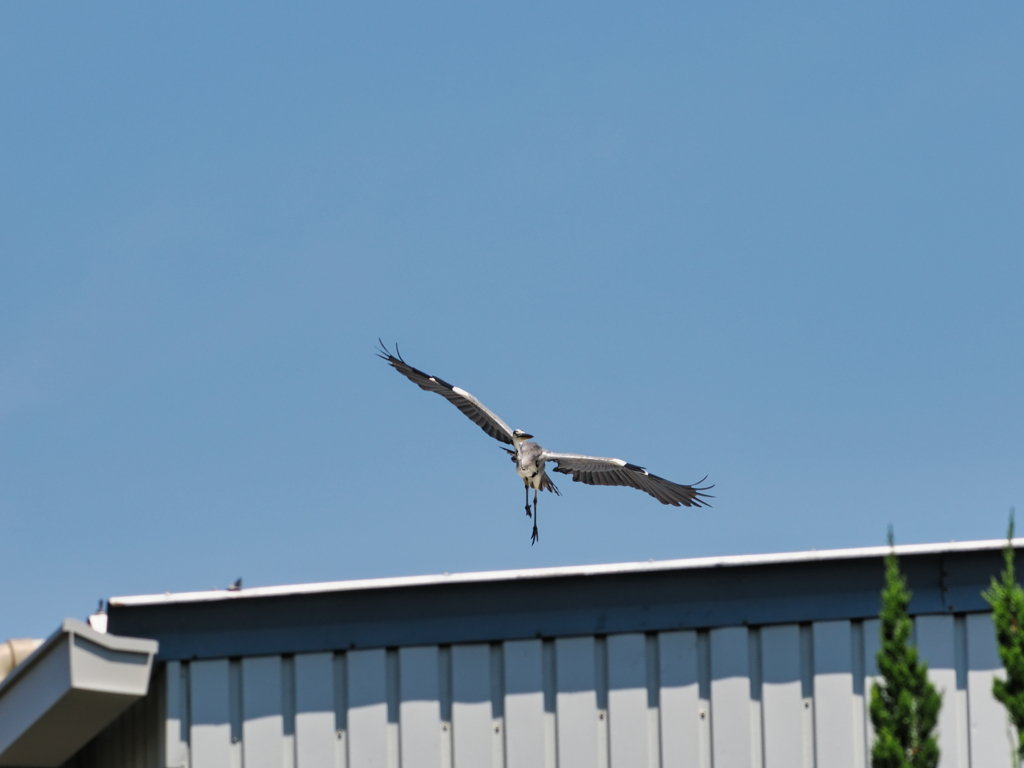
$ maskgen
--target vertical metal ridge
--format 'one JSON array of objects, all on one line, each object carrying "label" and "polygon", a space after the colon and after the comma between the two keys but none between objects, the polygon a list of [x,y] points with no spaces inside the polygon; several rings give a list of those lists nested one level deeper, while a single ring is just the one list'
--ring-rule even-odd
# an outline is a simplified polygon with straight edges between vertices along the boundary
[{"label": "vertical metal ridge", "polygon": [[648,736],[648,768],[660,768],[662,763],[661,748],[660,695],[660,661],[658,637],[657,633],[645,633],[645,670],[646,676],[648,720],[647,726]]},{"label": "vertical metal ridge", "polygon": [[645,650],[647,697],[647,704],[648,708],[658,709],[660,702],[660,664],[657,633],[646,633],[645,638]]},{"label": "vertical metal ridge", "polygon": [[245,689],[241,665],[243,660],[237,658],[229,660],[229,713],[231,733],[230,756],[230,768],[242,768],[244,761],[245,712],[244,701]]},{"label": "vertical metal ridge", "polygon": [[157,731],[150,740],[151,746],[151,754],[147,762],[148,768],[165,768],[166,764],[161,760],[166,754],[167,723],[168,719],[166,709],[167,665],[154,664],[154,676],[150,693],[153,697],[153,715]]},{"label": "vertical metal ridge", "polygon": [[814,705],[814,658],[812,624],[800,624],[799,628],[801,695],[803,703],[803,752],[804,768],[814,768],[816,752]]},{"label": "vertical metal ridge", "polygon": [[880,648],[881,640],[880,633],[881,629],[880,620],[876,618],[864,620],[862,625],[864,670],[865,712],[865,748],[866,762],[870,765],[870,757],[875,737],[874,727],[870,717],[870,702],[871,692],[879,676],[877,664],[877,654]]},{"label": "vertical metal ridge", "polygon": [[451,724],[452,718],[452,703],[453,699],[452,684],[452,653],[450,645],[443,645],[438,647],[438,685],[440,718],[443,723]]},{"label": "vertical metal ridge", "polygon": [[443,645],[438,647],[438,682],[439,718],[441,722],[441,755],[440,762],[441,768],[453,768],[453,720],[452,715],[453,693],[452,666],[452,650],[450,645]]},{"label": "vertical metal ridge", "polygon": [[491,704],[492,722],[494,737],[492,745],[492,768],[505,768],[507,761],[507,730],[505,720],[505,706],[506,684],[505,677],[504,644],[499,642],[489,643],[489,684]]},{"label": "vertical metal ridge", "polygon": [[545,768],[558,768],[558,735],[556,707],[557,675],[555,647],[553,639],[544,639],[541,646],[542,654],[542,677],[544,714]]},{"label": "vertical metal ridge", "polygon": [[192,754],[191,732],[192,728],[192,694],[190,662],[184,661],[180,664],[181,687],[180,691],[182,706],[182,727],[183,757],[182,768],[190,768],[194,762]]},{"label": "vertical metal ridge", "polygon": [[865,650],[863,621],[856,620],[851,622],[851,666],[853,677],[854,721],[854,765],[860,768],[870,768],[870,755],[866,751],[867,735],[866,720],[868,716],[867,707],[869,700],[865,693]]},{"label": "vertical metal ridge", "polygon": [[296,699],[295,662],[294,655],[289,654],[282,657],[281,672],[282,701],[281,703],[283,719],[282,727],[284,735],[295,734]]},{"label": "vertical metal ridge", "polygon": [[700,705],[699,715],[701,724],[700,735],[700,762],[701,768],[714,768],[714,758],[712,746],[713,712],[711,697],[711,671],[710,630],[700,630],[697,634],[697,651],[698,693]]},{"label": "vertical metal ridge", "polygon": [[863,621],[856,620],[851,622],[851,667],[854,675],[853,686],[854,694],[864,696],[865,692],[864,633]]},{"label": "vertical metal ridge", "polygon": [[243,704],[243,686],[241,668],[241,659],[235,658],[229,660],[229,720],[231,741],[234,745],[241,741],[243,734],[243,721],[244,717]]},{"label": "vertical metal ridge", "polygon": [[595,688],[597,709],[607,711],[608,707],[608,662],[607,637],[603,635],[597,635],[594,640],[595,668]]},{"label": "vertical metal ridge", "polygon": [[161,745],[160,741],[164,731],[161,715],[162,702],[163,698],[162,691],[163,674],[157,674],[155,669],[150,684],[149,694],[145,697],[147,732],[142,764],[147,768],[160,768],[158,761]]},{"label": "vertical metal ridge", "polygon": [[387,729],[387,748],[388,768],[400,768],[401,764],[400,735],[400,677],[399,654],[398,648],[387,648],[385,658],[386,690]]},{"label": "vertical metal ridge", "polygon": [[504,718],[504,703],[506,690],[504,656],[504,644],[500,642],[489,643],[489,662],[490,686],[492,713],[495,718]]},{"label": "vertical metal ridge", "polygon": [[333,693],[335,720],[335,729],[338,740],[342,742],[342,752],[344,759],[343,765],[348,766],[347,739],[348,702],[347,679],[347,660],[345,652],[338,652],[333,655]]},{"label": "vertical metal ridge", "polygon": [[294,768],[297,762],[295,729],[296,709],[296,694],[295,663],[294,654],[283,655],[281,661],[281,695],[283,768]]},{"label": "vertical metal ridge", "polygon": [[962,690],[967,690],[967,661],[968,657],[966,623],[966,617],[962,614],[954,616],[954,639],[956,682],[957,689]]},{"label": "vertical metal ridge", "polygon": [[954,616],[954,659],[956,675],[956,689],[954,693],[958,712],[959,742],[959,752],[957,765],[963,768],[970,768],[971,743],[970,712],[970,698],[968,694],[968,655],[966,621],[966,616],[962,614]]},{"label": "vertical metal ridge", "polygon": [[138,701],[136,704],[129,707],[119,718],[118,726],[115,730],[115,735],[120,751],[118,765],[136,765],[135,742],[135,733],[137,726]]},{"label": "vertical metal ridge", "polygon": [[597,727],[598,748],[597,759],[597,768],[608,768],[610,759],[609,695],[608,645],[606,636],[599,635],[594,637],[594,664],[595,696],[598,722]]},{"label": "vertical metal ridge", "polygon": [[763,686],[763,680],[761,632],[760,628],[750,628],[748,632],[748,660],[751,715],[751,743],[752,749],[751,764],[757,768],[763,768],[764,764]]}]

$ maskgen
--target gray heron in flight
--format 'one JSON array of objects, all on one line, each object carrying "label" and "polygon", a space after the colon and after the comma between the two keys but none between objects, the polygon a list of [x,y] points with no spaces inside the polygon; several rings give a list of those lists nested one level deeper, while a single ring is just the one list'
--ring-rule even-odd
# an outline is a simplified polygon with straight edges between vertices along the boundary
[{"label": "gray heron in flight", "polygon": [[529,489],[534,488],[532,544],[539,539],[537,524],[537,494],[540,489],[562,495],[544,470],[547,462],[555,463],[554,471],[572,476],[572,480],[590,485],[625,486],[645,491],[663,504],[677,506],[709,507],[703,498],[714,498],[702,492],[714,486],[698,487],[701,480],[693,486],[678,484],[650,473],[644,468],[619,459],[549,451],[532,441],[533,436],[519,429],[510,429],[506,423],[470,393],[435,376],[431,376],[407,364],[402,358],[397,346],[393,356],[382,343],[378,356],[423,390],[439,394],[450,402],[490,436],[514,449],[504,448],[516,465],[516,471],[523,480],[526,492],[526,515],[531,516]]}]

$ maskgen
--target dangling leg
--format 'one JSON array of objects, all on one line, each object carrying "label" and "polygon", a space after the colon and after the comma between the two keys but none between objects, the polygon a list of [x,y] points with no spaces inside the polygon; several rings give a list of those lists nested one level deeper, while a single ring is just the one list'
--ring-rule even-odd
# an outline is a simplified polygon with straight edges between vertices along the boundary
[{"label": "dangling leg", "polygon": [[526,506],[525,506],[527,517],[531,516],[529,497],[529,487],[528,483],[524,480],[524,484],[526,495]]},{"label": "dangling leg", "polygon": [[535,487],[535,492],[533,504],[533,517],[534,523],[531,540],[531,545],[535,544],[539,538],[539,534],[537,524],[537,490]]}]

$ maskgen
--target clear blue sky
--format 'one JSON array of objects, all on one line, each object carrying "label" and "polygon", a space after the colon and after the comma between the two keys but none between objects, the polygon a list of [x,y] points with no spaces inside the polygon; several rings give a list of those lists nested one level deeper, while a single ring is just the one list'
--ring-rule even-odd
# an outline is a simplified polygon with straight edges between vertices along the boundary
[{"label": "clear blue sky", "polygon": [[[1024,11],[1019,4],[818,4],[397,4],[269,6],[210,3],[88,6],[4,3],[0,18],[0,637],[48,634],[64,616],[85,616],[103,596],[224,587],[240,575],[248,586],[408,574],[878,545],[891,522],[901,543],[1002,537],[1010,505],[1024,506]],[[500,447],[441,398],[421,391],[373,357],[377,338],[399,343],[407,361],[467,389],[550,449],[623,457],[679,482],[715,482],[712,510],[666,508],[636,490],[587,487],[561,477],[562,498],[541,497],[541,543],[531,548],[521,483]]]}]

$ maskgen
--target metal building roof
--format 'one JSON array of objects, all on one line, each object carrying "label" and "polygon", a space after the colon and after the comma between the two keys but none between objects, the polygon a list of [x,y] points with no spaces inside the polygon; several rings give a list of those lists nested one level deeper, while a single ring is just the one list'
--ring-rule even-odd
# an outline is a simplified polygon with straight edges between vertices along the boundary
[{"label": "metal building roof", "polygon": [[[555,567],[364,579],[275,586],[233,590],[227,589],[131,596],[112,597],[109,601],[110,606],[135,606],[201,602],[230,599],[248,599],[347,591],[425,586],[445,584],[486,583],[523,580],[644,573],[667,571],[818,562],[853,559],[884,557],[891,549],[887,546],[712,557]],[[1006,539],[931,544],[899,545],[894,548],[898,556],[951,553],[1000,551],[1006,546]],[[1024,546],[1024,537],[1013,540],[1015,548]]]},{"label": "metal building roof", "polygon": [[[424,644],[477,642],[523,638],[800,622],[878,615],[883,559],[889,547],[851,549],[377,579],[113,598],[109,602],[110,632],[157,638],[162,659],[187,659]],[[900,546],[896,550],[915,596],[909,609],[916,614],[984,611],[989,608],[979,594],[999,570],[1005,540]]]}]

